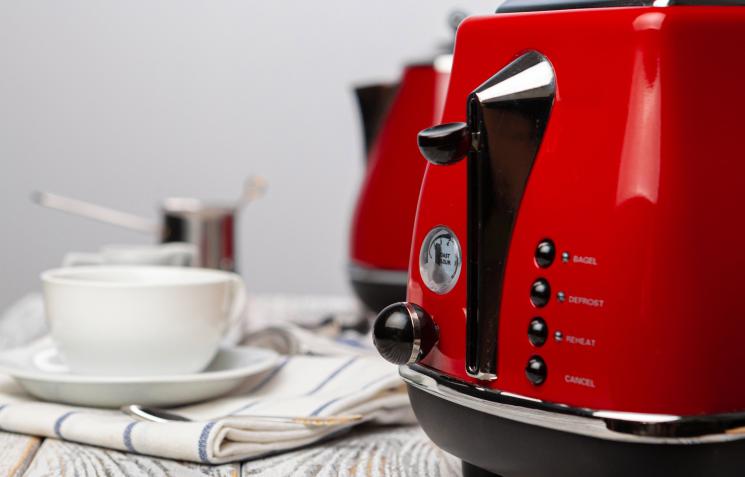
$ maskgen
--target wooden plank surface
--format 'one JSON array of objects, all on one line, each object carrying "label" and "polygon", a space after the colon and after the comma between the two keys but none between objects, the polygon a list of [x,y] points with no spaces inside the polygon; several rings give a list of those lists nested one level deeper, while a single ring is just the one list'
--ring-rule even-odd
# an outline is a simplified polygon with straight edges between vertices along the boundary
[{"label": "wooden plank surface", "polygon": [[116,477],[142,476],[155,477],[199,477],[203,476],[220,477],[238,477],[240,473],[240,464],[212,466],[155,458],[84,445],[47,438],[38,450],[25,475],[29,477],[57,476],[64,477],[93,477],[97,476]]},{"label": "wooden plank surface", "polygon": [[461,475],[459,460],[434,446],[418,427],[363,429],[317,445],[295,451],[243,463],[212,466],[149,457],[52,439],[43,439],[0,431],[0,476],[24,477],[49,476],[95,476],[104,475],[108,477],[138,476],[159,477],[173,476],[196,477],[256,477],[297,476],[413,477],[423,475],[434,477],[457,477]]},{"label": "wooden plank surface", "polygon": [[438,448],[429,440],[421,429],[415,426],[405,427],[364,427],[329,441],[298,450],[263,459],[244,462],[242,468],[242,477],[277,477],[282,476],[305,477],[325,476],[356,477],[461,477],[461,461]]},{"label": "wooden plank surface", "polygon": [[0,432],[0,475],[5,476],[14,477],[23,475],[29,465],[33,459],[41,443],[40,438],[18,434],[4,432]]}]

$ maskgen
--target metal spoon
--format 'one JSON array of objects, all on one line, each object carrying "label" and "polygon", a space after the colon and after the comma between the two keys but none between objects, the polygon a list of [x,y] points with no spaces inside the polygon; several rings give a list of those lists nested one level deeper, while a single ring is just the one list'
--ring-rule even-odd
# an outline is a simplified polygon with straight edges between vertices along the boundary
[{"label": "metal spoon", "polygon": [[[162,235],[163,231],[162,225],[150,219],[126,212],[85,201],[64,196],[41,191],[34,191],[31,195],[31,200],[41,206],[88,218],[94,220],[154,235]],[[235,202],[234,209],[238,210],[260,198],[265,194],[268,184],[265,178],[258,176],[250,176],[244,182],[241,197]],[[190,199],[197,203],[201,205],[200,201]]]},{"label": "metal spoon", "polygon": [[107,223],[142,232],[155,235],[160,234],[162,230],[161,225],[149,219],[143,217],[89,202],[46,192],[38,191],[34,191],[31,196],[32,201],[44,207],[55,209],[101,222]]},{"label": "metal spoon", "polygon": [[[252,416],[230,415],[222,416],[218,418],[250,417],[250,418],[262,421],[298,424],[310,427],[329,427],[347,425],[361,421],[364,416],[355,414],[356,415],[323,416],[303,417],[250,415]],[[185,416],[160,408],[143,406],[135,404],[123,406],[120,408],[122,412],[136,419],[144,421],[161,423],[168,422],[193,422],[193,420]]]}]

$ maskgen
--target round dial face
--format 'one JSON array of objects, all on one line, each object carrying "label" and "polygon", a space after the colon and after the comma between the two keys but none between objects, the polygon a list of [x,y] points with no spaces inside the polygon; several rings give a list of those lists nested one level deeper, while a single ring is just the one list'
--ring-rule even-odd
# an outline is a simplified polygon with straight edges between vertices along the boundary
[{"label": "round dial face", "polygon": [[426,286],[435,293],[442,294],[449,292],[455,285],[458,279],[461,267],[461,250],[456,235],[449,229],[441,225],[431,230],[424,239],[420,254],[419,266],[421,275]]}]

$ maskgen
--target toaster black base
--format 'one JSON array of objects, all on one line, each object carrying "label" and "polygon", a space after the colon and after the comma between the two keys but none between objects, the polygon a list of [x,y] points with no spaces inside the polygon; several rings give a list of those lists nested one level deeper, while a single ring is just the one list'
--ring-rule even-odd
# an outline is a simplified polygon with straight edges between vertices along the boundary
[{"label": "toaster black base", "polygon": [[496,474],[490,472],[484,469],[475,466],[465,461],[462,461],[462,477],[501,477]]},{"label": "toaster black base", "polygon": [[504,477],[620,476],[698,476],[745,476],[745,439],[705,444],[655,444],[622,442],[590,437],[523,423],[485,413],[452,403],[408,384],[408,391],[416,416],[428,436],[442,449],[464,460],[464,477],[484,477],[490,473]]}]

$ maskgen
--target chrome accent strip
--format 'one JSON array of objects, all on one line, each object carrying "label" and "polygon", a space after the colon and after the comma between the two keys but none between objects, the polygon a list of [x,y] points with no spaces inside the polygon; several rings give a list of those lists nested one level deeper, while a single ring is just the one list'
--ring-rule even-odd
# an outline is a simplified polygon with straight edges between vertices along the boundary
[{"label": "chrome accent strip", "polygon": [[697,6],[738,6],[745,5],[745,0],[506,0],[497,8],[496,13],[510,13],[543,12],[582,9],[621,8],[636,7],[634,8],[649,7]]},{"label": "chrome accent strip", "polygon": [[652,414],[616,411],[594,411],[593,416],[600,419],[619,420],[630,422],[642,422],[652,424],[668,422],[673,422],[679,420],[679,416],[664,414]]},{"label": "chrome accent strip", "polygon": [[452,403],[494,416],[535,426],[597,438],[621,442],[656,444],[682,444],[691,445],[739,440],[745,438],[742,427],[745,420],[745,413],[739,413],[698,416],[683,416],[595,410],[547,402],[516,394],[489,389],[450,378],[418,365],[399,366],[399,373],[407,384]]},{"label": "chrome accent strip", "polygon": [[483,381],[493,381],[497,379],[497,377],[495,373],[480,371],[477,372],[472,374],[471,372],[467,370],[467,372],[470,376]]},{"label": "chrome accent strip", "polygon": [[496,379],[499,333],[500,310],[502,299],[504,274],[518,212],[533,165],[539,152],[550,115],[556,91],[556,75],[548,58],[539,52],[532,50],[523,54],[496,72],[470,94],[467,103],[468,124],[472,137],[479,137],[468,154],[467,177],[468,194],[467,203],[467,302],[465,366],[467,374],[478,379],[492,381]]},{"label": "chrome accent strip", "polygon": [[553,68],[545,57],[532,51],[519,59],[520,63],[515,62],[515,70],[502,70],[498,75],[504,74],[509,75],[496,82],[491,79],[478,88],[474,93],[481,104],[486,105],[498,102],[512,101],[537,98],[544,99],[552,97],[555,93],[555,78]]},{"label": "chrome accent strip", "polygon": [[409,303],[405,301],[404,305],[408,313],[413,326],[413,338],[411,354],[407,362],[407,364],[415,363],[419,358],[421,350],[421,324],[419,316],[415,308]]},{"label": "chrome accent strip", "polygon": [[408,282],[408,271],[404,271],[380,269],[376,269],[363,266],[354,263],[350,263],[347,267],[350,278],[353,280],[365,283],[388,285],[395,285],[406,286]]}]

